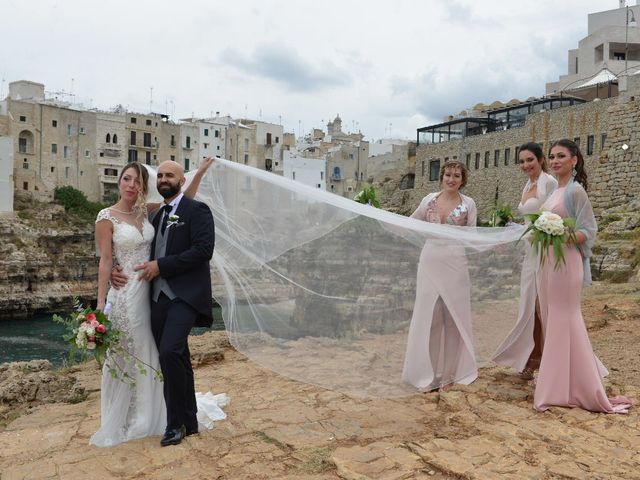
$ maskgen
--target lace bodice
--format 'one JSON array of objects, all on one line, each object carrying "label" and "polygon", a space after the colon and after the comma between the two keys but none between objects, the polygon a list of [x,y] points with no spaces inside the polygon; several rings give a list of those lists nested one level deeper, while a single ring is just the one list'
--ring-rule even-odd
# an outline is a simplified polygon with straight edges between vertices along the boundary
[{"label": "lace bodice", "polygon": [[136,226],[125,221],[114,215],[111,209],[107,208],[100,211],[97,217],[96,222],[107,219],[113,223],[113,251],[118,264],[122,266],[125,273],[128,274],[133,271],[133,267],[149,260],[151,242],[153,241],[154,233],[153,227],[144,215],[142,222],[142,231]]},{"label": "lace bodice", "polygon": [[[447,217],[446,223],[450,225],[465,226],[468,224],[468,207],[462,202],[457,206],[455,207]],[[439,212],[437,206],[437,202],[438,196],[435,196],[427,205],[425,215],[425,221],[432,223],[441,223]]]}]

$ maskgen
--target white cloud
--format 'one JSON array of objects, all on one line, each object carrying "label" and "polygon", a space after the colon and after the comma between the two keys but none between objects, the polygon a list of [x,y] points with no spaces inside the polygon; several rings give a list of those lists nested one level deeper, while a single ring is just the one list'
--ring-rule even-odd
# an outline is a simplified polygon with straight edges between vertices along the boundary
[{"label": "white cloud", "polygon": [[553,81],[566,70],[566,52],[586,35],[588,13],[618,7],[615,0],[526,0],[440,1],[400,0],[383,4],[351,1],[274,0],[267,2],[223,2],[219,0],[187,0],[172,2],[112,0],[107,2],[71,0],[3,0],[0,12],[3,22],[3,40],[0,46],[0,75],[6,82],[22,79],[44,82],[48,90],[71,90],[86,104],[106,109],[119,103],[141,111],[148,111],[153,86],[153,110],[167,110],[178,118],[215,112],[280,121],[292,132],[321,126],[340,112],[347,130],[359,129],[370,139],[389,134],[415,138],[415,127],[439,121],[477,103],[542,95],[545,82]]}]

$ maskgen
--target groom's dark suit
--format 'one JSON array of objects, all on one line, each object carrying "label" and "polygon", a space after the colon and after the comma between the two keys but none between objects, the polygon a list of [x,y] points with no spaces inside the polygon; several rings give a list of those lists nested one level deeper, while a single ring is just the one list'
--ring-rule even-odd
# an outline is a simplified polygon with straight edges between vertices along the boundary
[{"label": "groom's dark suit", "polygon": [[[155,341],[158,347],[160,363],[164,379],[164,392],[167,408],[167,429],[179,429],[184,425],[189,433],[197,430],[196,407],[193,373],[187,339],[192,326],[212,326],[212,297],[209,262],[213,254],[215,237],[213,216],[207,205],[183,196],[174,214],[179,218],[168,226],[162,236],[160,225],[164,213],[161,209],[152,222],[156,232],[151,250],[151,260],[157,260],[160,274],[159,279],[155,279],[151,289],[151,325]],[[155,282],[166,281],[163,291],[158,295],[158,287]],[[164,254],[155,251],[158,243],[163,245]]]}]

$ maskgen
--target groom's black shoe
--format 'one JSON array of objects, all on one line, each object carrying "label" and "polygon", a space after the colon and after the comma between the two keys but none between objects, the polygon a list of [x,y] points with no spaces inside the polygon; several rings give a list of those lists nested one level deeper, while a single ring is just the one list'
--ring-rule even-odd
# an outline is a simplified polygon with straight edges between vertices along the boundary
[{"label": "groom's black shoe", "polygon": [[160,442],[161,446],[177,445],[181,443],[182,439],[186,436],[186,430],[183,424],[182,426],[176,429],[167,429],[163,437]]}]

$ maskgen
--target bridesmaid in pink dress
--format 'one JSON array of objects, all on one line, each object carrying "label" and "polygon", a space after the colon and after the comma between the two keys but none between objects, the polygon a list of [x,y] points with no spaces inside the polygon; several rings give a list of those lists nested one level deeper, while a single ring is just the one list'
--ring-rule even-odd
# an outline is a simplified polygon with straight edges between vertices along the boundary
[{"label": "bridesmaid in pink dress", "polygon": [[595,217],[586,192],[587,180],[582,154],[574,142],[564,139],[553,143],[549,156],[550,165],[557,178],[559,187],[543,205],[543,210],[549,210],[564,218],[571,217],[576,220],[576,244],[565,243],[564,255],[566,263],[555,270],[553,251],[549,250],[549,257],[541,268],[537,280],[543,336],[543,348],[540,368],[534,395],[534,408],[542,412],[552,406],[577,407],[594,412],[617,413],[626,413],[631,404],[629,399],[622,396],[607,398],[598,363],[590,342],[581,312],[580,303],[583,283],[590,283],[591,278],[589,260],[597,229]]},{"label": "bridesmaid in pink dress", "polygon": [[[474,354],[470,302],[470,281],[464,247],[453,245],[451,241],[428,240],[422,250],[417,273],[416,296],[407,342],[407,346],[402,378],[406,382],[423,391],[430,391],[452,383],[468,384],[477,378],[477,367]],[[465,165],[457,161],[448,161],[442,167],[440,173],[441,191],[427,195],[410,217],[433,223],[439,223],[457,226],[475,226],[477,217],[475,201],[459,192],[468,179]]]}]

